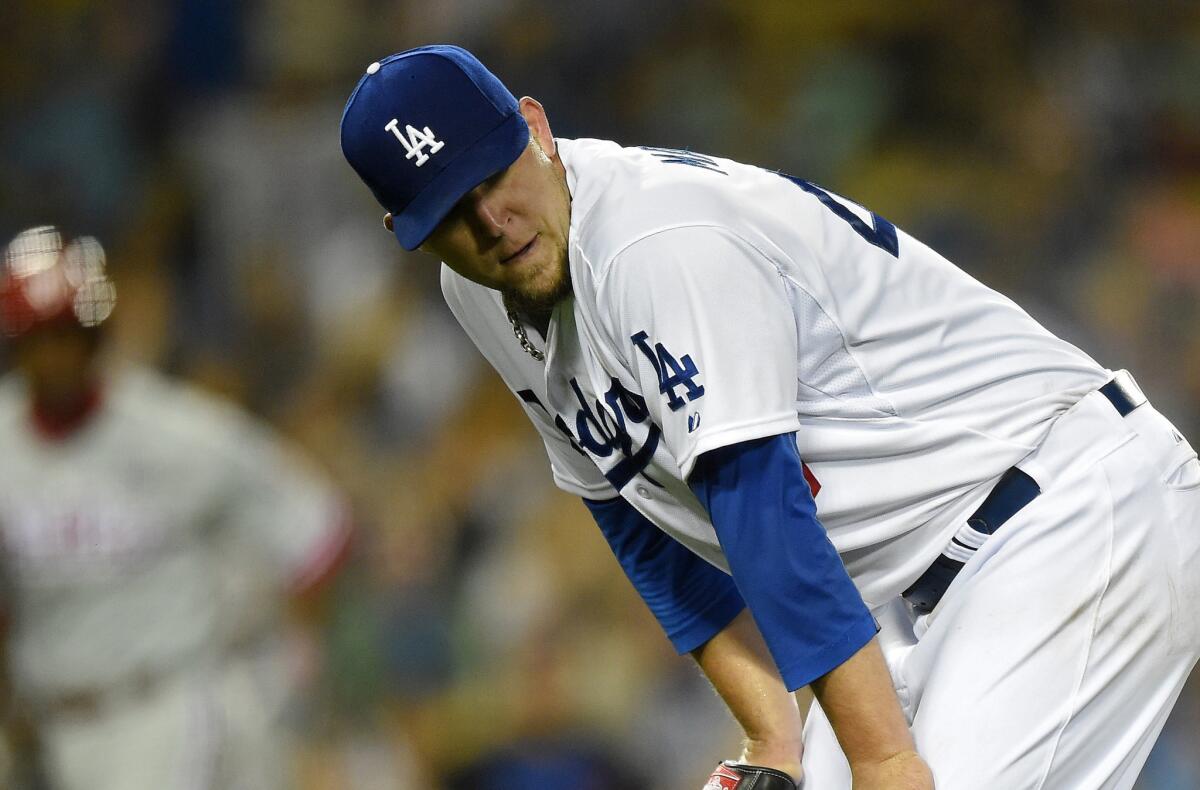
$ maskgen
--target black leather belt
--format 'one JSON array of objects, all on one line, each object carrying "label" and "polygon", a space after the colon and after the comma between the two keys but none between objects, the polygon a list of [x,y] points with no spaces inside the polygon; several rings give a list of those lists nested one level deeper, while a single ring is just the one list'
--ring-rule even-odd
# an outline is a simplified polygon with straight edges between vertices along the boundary
[{"label": "black leather belt", "polygon": [[[981,505],[967,520],[967,529],[961,529],[943,551],[903,595],[917,614],[927,614],[937,605],[957,574],[982,543],[1009,519],[1040,494],[1040,488],[1034,479],[1015,466],[1005,472]],[[1146,402],[1146,398],[1128,371],[1119,371],[1112,379],[1098,390],[1123,417]]]}]

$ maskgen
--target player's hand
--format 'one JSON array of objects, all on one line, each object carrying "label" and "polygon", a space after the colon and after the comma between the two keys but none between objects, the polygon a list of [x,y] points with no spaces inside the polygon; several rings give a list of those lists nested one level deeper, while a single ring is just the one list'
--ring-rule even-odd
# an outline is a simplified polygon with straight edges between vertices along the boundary
[{"label": "player's hand", "polygon": [[897,754],[881,762],[852,765],[853,790],[933,790],[934,784],[931,771],[923,759],[915,751],[905,751]]},{"label": "player's hand", "polygon": [[787,773],[766,767],[730,761],[725,761],[719,764],[701,790],[751,790],[798,790],[798,785]]},{"label": "player's hand", "polygon": [[798,783],[803,772],[801,757],[803,750],[802,736],[798,729],[792,737],[775,736],[764,738],[746,737],[742,752],[738,758],[737,764],[766,767],[790,776]]}]

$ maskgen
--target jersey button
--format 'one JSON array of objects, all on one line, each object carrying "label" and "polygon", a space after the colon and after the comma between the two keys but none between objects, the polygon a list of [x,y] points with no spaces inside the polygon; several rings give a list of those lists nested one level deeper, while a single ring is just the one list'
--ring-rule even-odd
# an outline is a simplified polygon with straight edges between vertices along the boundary
[{"label": "jersey button", "polygon": [[648,489],[642,485],[636,487],[637,494],[643,498],[650,498],[650,493]]}]

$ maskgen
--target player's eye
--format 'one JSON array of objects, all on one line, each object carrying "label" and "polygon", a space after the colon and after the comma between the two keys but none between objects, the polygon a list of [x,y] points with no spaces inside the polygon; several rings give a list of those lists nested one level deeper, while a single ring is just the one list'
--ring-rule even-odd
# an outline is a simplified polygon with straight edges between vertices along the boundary
[{"label": "player's eye", "polygon": [[477,193],[482,195],[490,192],[498,186],[503,179],[503,177],[507,170],[502,170],[483,181],[476,187]]},{"label": "player's eye", "polygon": [[459,220],[466,216],[469,210],[469,206],[473,199],[471,193],[469,193],[453,205],[444,220]]}]

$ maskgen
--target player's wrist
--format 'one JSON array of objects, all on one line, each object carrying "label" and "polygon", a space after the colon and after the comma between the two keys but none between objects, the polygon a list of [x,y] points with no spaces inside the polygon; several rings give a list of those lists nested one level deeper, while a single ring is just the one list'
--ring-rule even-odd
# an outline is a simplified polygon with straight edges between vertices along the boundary
[{"label": "player's wrist", "polygon": [[854,762],[850,765],[854,790],[934,790],[932,773],[922,757],[912,750],[904,750],[881,760],[866,760]]},{"label": "player's wrist", "polygon": [[788,734],[769,738],[746,738],[743,744],[743,751],[738,759],[739,763],[761,766],[783,772],[791,776],[794,781],[799,783],[802,776],[802,755],[803,751],[802,736]]}]

